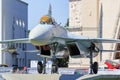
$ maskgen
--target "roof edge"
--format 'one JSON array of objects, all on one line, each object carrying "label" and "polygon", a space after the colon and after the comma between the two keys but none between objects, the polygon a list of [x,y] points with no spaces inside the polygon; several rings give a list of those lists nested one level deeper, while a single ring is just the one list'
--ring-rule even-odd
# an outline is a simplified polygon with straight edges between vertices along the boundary
[{"label": "roof edge", "polygon": [[28,5],[29,4],[21,0],[16,0],[24,4]]}]

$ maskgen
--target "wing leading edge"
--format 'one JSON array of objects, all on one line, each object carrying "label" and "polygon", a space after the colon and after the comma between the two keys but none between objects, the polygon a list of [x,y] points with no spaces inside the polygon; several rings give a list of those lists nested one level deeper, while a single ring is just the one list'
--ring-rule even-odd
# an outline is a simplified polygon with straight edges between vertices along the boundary
[{"label": "wing leading edge", "polygon": [[78,42],[76,41],[82,42],[86,42],[99,43],[120,43],[120,40],[118,39],[112,39],[98,38],[92,38],[84,37],[86,38],[81,37],[83,38],[77,37],[69,37],[71,38],[67,37],[54,37],[53,40],[57,42],[59,42],[61,40],[65,42]]},{"label": "wing leading edge", "polygon": [[1,44],[12,43],[30,43],[30,42],[28,38],[23,38],[21,39],[16,39],[6,40],[0,41]]}]

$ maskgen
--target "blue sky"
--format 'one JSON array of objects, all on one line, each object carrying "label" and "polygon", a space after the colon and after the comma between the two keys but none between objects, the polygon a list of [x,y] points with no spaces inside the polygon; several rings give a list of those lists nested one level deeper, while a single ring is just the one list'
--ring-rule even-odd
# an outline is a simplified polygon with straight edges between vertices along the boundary
[{"label": "blue sky", "polygon": [[66,24],[64,23],[66,23],[69,16],[69,0],[23,0],[23,1],[28,3],[28,28],[31,29],[35,27],[39,22],[40,17],[47,14],[48,13],[48,9],[50,3],[52,7],[52,15],[59,24],[60,22],[62,26]]}]

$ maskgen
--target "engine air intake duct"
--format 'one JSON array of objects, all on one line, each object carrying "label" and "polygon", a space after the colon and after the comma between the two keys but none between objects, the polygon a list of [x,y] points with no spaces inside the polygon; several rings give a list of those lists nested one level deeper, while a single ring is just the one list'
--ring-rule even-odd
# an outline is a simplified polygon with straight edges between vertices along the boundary
[{"label": "engine air intake duct", "polygon": [[67,44],[68,49],[71,57],[75,58],[79,56],[80,56],[80,51],[76,43],[69,43],[71,44]]}]

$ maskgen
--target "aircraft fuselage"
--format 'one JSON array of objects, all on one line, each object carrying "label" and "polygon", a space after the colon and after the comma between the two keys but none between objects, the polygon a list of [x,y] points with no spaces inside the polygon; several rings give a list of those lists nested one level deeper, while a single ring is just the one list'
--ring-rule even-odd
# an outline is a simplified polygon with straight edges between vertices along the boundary
[{"label": "aircraft fuselage", "polygon": [[31,31],[29,35],[29,40],[30,40],[32,44],[39,46],[50,44],[51,44],[52,41],[51,41],[53,37],[67,37],[67,30],[65,28],[58,25],[52,25],[44,24],[40,24],[38,25],[33,29]]}]

